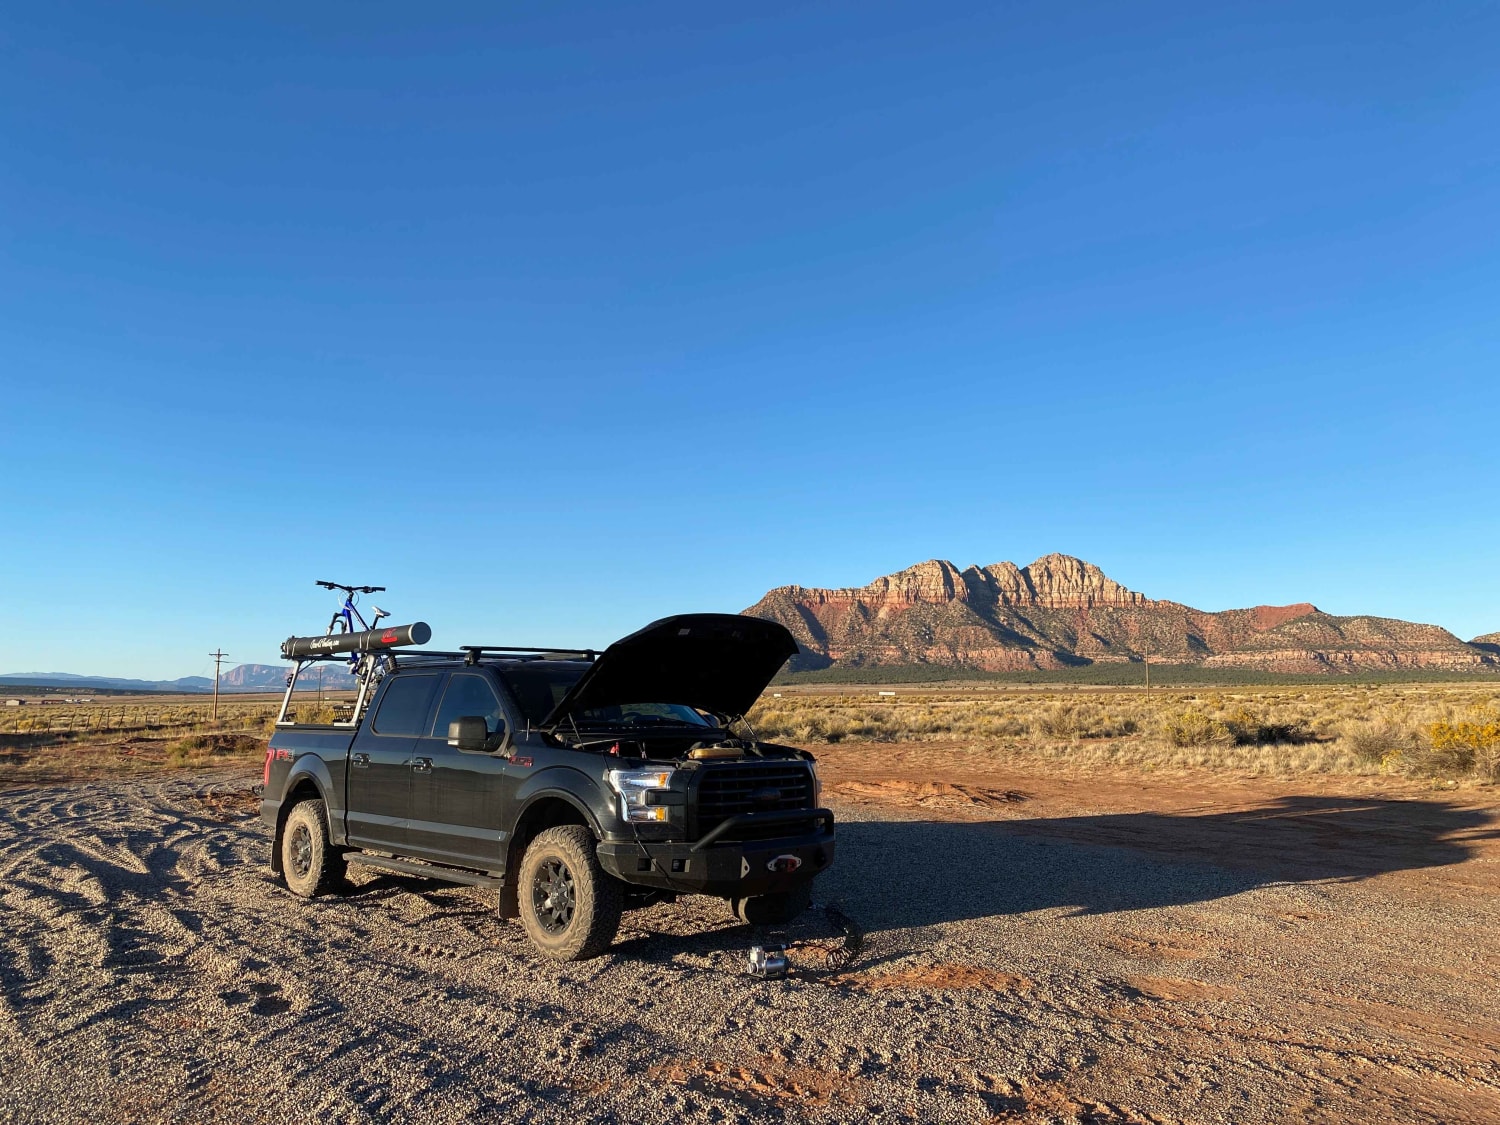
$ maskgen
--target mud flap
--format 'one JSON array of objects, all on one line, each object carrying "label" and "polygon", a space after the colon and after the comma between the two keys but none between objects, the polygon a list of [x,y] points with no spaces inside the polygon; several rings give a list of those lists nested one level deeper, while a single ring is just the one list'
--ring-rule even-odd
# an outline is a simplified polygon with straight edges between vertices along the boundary
[{"label": "mud flap", "polygon": [[512,920],[520,917],[517,888],[508,880],[500,889],[498,893],[497,914],[501,919]]}]

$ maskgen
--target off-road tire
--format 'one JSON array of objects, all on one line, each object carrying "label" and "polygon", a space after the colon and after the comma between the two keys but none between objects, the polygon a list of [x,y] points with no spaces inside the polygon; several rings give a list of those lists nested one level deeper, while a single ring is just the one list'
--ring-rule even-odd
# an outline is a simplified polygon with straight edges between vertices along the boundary
[{"label": "off-road tire", "polygon": [[811,905],[811,885],[810,880],[789,891],[731,899],[731,905],[736,918],[747,924],[760,926],[785,924],[793,920]]},{"label": "off-road tire", "polygon": [[342,854],[330,844],[325,801],[320,800],[306,800],[293,807],[284,823],[280,842],[283,877],[288,888],[300,897],[311,898],[329,893],[344,885],[347,867]]},{"label": "off-road tire", "polygon": [[580,825],[565,825],[543,830],[529,844],[519,867],[517,888],[522,925],[541,954],[555,961],[578,961],[596,957],[607,949],[617,933],[623,907],[623,886],[603,870],[596,857],[594,837],[589,829]]}]

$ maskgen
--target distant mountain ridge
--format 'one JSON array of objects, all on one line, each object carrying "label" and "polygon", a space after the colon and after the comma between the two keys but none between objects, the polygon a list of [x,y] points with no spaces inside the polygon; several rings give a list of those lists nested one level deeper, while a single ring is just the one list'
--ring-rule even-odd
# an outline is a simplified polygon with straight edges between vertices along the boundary
[{"label": "distant mountain ridge", "polygon": [[212,691],[212,678],[197,676],[185,677],[169,681],[157,681],[116,677],[55,673],[17,673],[0,675],[0,686],[12,685],[17,687],[29,685],[86,689],[97,688],[130,691],[180,692],[184,693]]},{"label": "distant mountain ridge", "polygon": [[[803,650],[788,666],[794,671],[839,666],[925,664],[992,671],[1054,670],[1091,664],[1143,661],[1288,673],[1420,670],[1466,672],[1500,671],[1500,631],[1482,635],[1467,643],[1440,627],[1381,617],[1328,615],[1309,603],[1209,612],[1135,592],[1108,577],[1099,567],[1071,556],[1051,553],[1022,568],[1008,562],[962,569],[945,560],[930,560],[855,588],[777,587],[743,613],[778,621],[788,627]],[[150,680],[53,672],[0,674],[0,689],[18,691],[29,685],[87,690],[200,693],[212,691],[211,677]],[[224,671],[219,685],[225,693],[282,692],[290,665],[243,664]],[[327,664],[323,686],[336,690],[349,686],[345,664]]]},{"label": "distant mountain ridge", "polygon": [[[16,673],[0,675],[0,689],[17,690],[26,686],[75,688],[80,690],[103,689],[113,691],[192,693],[207,693],[213,691],[212,677],[192,676],[171,680],[148,680],[117,677],[55,673]],[[283,691],[290,666],[278,665],[244,664],[224,671],[220,680],[220,691],[226,693]],[[325,684],[331,688],[348,687],[346,665],[330,666],[324,674]]]},{"label": "distant mountain ridge", "polygon": [[1288,673],[1421,670],[1500,671],[1500,648],[1487,647],[1487,637],[1468,644],[1440,627],[1371,616],[1333,616],[1308,603],[1210,612],[1132,592],[1087,561],[1052,553],[1022,568],[1008,562],[961,570],[945,560],[929,560],[857,588],[827,589],[786,586],[773,589],[744,613],[779,621],[791,631],[804,651],[793,659],[792,669],[866,665],[931,664],[991,671],[1052,670],[1095,663],[1156,662]]}]

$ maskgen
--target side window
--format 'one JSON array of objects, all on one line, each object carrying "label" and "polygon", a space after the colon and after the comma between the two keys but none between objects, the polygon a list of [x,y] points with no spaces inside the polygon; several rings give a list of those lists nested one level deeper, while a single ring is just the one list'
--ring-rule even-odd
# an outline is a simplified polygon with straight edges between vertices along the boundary
[{"label": "side window", "polygon": [[398,675],[388,684],[373,722],[374,733],[385,735],[418,735],[422,733],[435,686],[438,680],[437,675]]},{"label": "side window", "polygon": [[504,712],[495,692],[484,676],[472,674],[455,674],[450,681],[432,729],[432,736],[446,739],[450,722],[465,716],[484,716],[489,734],[496,734],[505,728]]}]

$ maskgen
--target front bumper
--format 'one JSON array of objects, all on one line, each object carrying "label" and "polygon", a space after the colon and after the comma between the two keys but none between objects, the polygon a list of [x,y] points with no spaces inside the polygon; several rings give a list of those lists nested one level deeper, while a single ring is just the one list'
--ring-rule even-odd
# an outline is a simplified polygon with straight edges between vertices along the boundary
[{"label": "front bumper", "polygon": [[[745,897],[793,889],[830,867],[834,857],[834,816],[826,809],[770,813],[747,813],[730,819],[700,841],[666,843],[607,840],[598,845],[597,854],[606,872],[629,884],[685,893],[698,893],[728,897]],[[806,825],[811,820],[816,831],[776,838],[718,842],[738,828],[762,827],[781,823]]]}]

